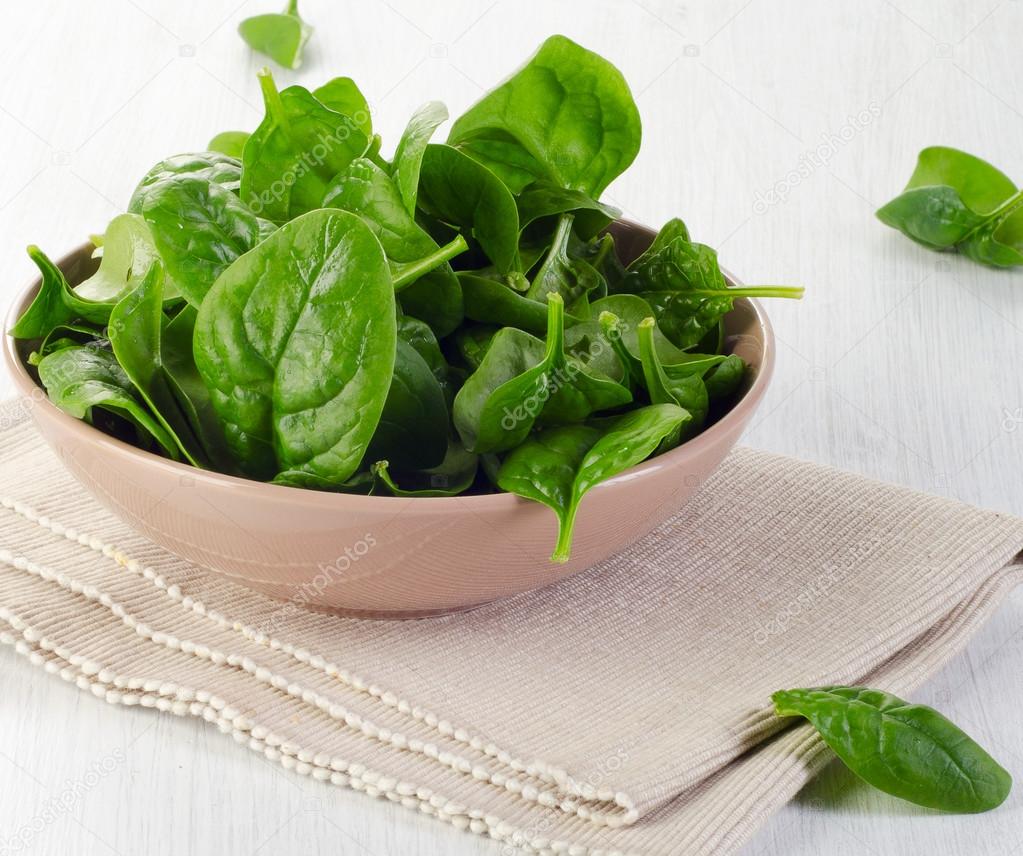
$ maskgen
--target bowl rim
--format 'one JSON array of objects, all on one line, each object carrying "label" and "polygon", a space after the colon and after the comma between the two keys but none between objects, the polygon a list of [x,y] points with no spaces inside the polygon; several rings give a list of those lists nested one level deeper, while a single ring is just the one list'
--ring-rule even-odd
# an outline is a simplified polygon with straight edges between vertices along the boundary
[{"label": "bowl rim", "polygon": [[[286,501],[294,505],[325,506],[335,505],[340,509],[365,508],[367,503],[382,509],[386,502],[394,506],[413,500],[430,500],[430,507],[439,511],[457,505],[464,508],[467,503],[482,512],[513,508],[522,501],[516,494],[505,492],[437,497],[370,496],[322,491],[258,481],[207,470],[165,458],[116,438],[65,412],[52,403],[28,372],[17,350],[16,341],[8,332],[30,303],[42,280],[37,274],[19,292],[6,313],[4,331],[4,355],[6,366],[19,394],[30,401],[32,406],[42,406],[50,418],[85,443],[96,444],[117,457],[131,459],[140,466],[156,468],[176,477],[190,477],[212,489],[244,489],[270,500]],[[701,433],[668,452],[645,461],[595,486],[593,490],[606,491],[619,484],[699,456],[717,441],[717,435],[738,427],[757,408],[773,375],[776,349],[774,331],[759,300],[738,297],[735,302],[750,308],[762,333],[763,354],[756,376],[742,396],[727,413]],[[55,264],[61,269],[91,250],[92,244],[86,241],[64,254]],[[622,219],[621,225],[653,234],[653,229]],[[741,281],[722,268],[726,280],[733,285],[742,285]]]}]

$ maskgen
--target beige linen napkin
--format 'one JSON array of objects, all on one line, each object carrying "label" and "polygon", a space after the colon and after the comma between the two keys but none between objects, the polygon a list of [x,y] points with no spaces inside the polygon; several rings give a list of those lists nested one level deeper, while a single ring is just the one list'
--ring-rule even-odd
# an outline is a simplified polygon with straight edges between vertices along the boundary
[{"label": "beige linen napkin", "polygon": [[455,616],[411,622],[374,622],[314,614],[263,597],[161,551],[102,509],[66,473],[28,424],[9,408],[0,447],[0,637],[36,664],[107,701],[202,717],[294,772],[365,791],[503,842],[494,852],[683,854],[730,852],[739,846],[766,815],[792,796],[828,759],[827,751],[807,725],[786,728],[770,712],[769,694],[780,687],[862,682],[907,694],[954,653],[1023,573],[1013,561],[1023,545],[1023,521],[798,461],[743,449],[736,450],[682,513],[620,556],[556,586]]}]

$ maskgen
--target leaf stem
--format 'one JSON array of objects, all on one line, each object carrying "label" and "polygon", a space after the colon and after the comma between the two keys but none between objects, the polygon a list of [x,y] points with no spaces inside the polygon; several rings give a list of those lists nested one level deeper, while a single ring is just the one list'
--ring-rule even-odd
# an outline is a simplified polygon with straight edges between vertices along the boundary
[{"label": "leaf stem", "polygon": [[803,287],[774,285],[766,286],[742,286],[723,289],[698,289],[686,290],[681,294],[705,297],[718,297],[722,296],[737,297],[757,297],[766,298],[771,297],[797,299],[802,299],[805,290]]},{"label": "leaf stem", "polygon": [[578,502],[572,502],[563,514],[558,514],[559,528],[558,538],[555,549],[550,558],[552,562],[562,564],[568,561],[570,557],[573,538],[574,521],[578,507]]},{"label": "leaf stem", "polygon": [[269,68],[264,66],[257,74],[267,112],[274,120],[278,124],[286,128],[288,123],[285,109],[279,92],[274,81],[272,73]]},{"label": "leaf stem", "polygon": [[463,235],[458,235],[455,239],[429,255],[414,262],[400,264],[392,268],[393,283],[396,292],[406,287],[430,271],[453,258],[469,248]]}]

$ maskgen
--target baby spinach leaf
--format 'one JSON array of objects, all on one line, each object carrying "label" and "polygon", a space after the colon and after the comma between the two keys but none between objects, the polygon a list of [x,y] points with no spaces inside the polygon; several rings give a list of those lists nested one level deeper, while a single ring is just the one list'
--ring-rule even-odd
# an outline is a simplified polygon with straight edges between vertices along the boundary
[{"label": "baby spinach leaf", "polygon": [[413,346],[399,336],[397,343],[394,367],[385,404],[376,429],[365,455],[367,461],[390,460],[398,470],[422,470],[440,464],[446,455],[449,421],[444,391],[429,365]]},{"label": "baby spinach leaf", "polygon": [[953,148],[937,146],[921,150],[917,165],[903,193],[877,211],[877,218],[928,248],[940,250],[954,249],[983,264],[1002,267],[1023,265],[1023,192],[1004,174],[986,161]]},{"label": "baby spinach leaf", "polygon": [[303,50],[312,32],[312,28],[299,17],[296,0],[290,0],[282,13],[261,14],[244,20],[239,24],[239,32],[243,39],[255,50],[268,56],[284,68],[296,69],[301,65]]},{"label": "baby spinach leaf", "polygon": [[[115,302],[138,286],[153,264],[160,260],[160,254],[149,227],[141,215],[128,213],[116,216],[109,224],[103,237],[102,252],[99,269],[92,276],[75,286],[75,294],[82,299],[98,303]],[[179,297],[180,291],[175,278],[165,279],[164,296],[169,300]]]},{"label": "baby spinach leaf", "polygon": [[396,343],[395,301],[388,263],[374,234],[357,215],[326,208],[297,217],[233,263],[215,283],[200,308],[195,331],[195,358],[225,429],[227,444],[240,470],[254,477],[269,478],[282,471],[292,472],[292,484],[308,475],[313,487],[322,480],[340,485],[356,472],[383,411],[394,367]]},{"label": "baby spinach leaf", "polygon": [[[454,273],[446,260],[466,248],[460,235],[442,256],[438,258],[439,246],[415,221],[405,208],[397,186],[382,169],[365,158],[355,160],[331,182],[323,200],[324,207],[336,207],[358,214],[367,224],[380,242],[390,262],[396,287],[402,290],[402,304],[405,311],[426,321],[441,338],[456,328],[463,318],[462,292]],[[424,272],[421,263],[425,260],[434,260]]]},{"label": "baby spinach leaf", "polygon": [[692,242],[680,236],[673,239],[656,252],[637,260],[637,264],[630,266],[623,286],[629,291],[641,295],[650,305],[661,329],[672,343],[682,349],[694,347],[732,308],[736,297],[772,297],[801,298],[803,288],[783,286],[729,287],[718,264],[716,251],[705,245]]},{"label": "baby spinach leaf", "polygon": [[775,692],[772,697],[777,716],[805,716],[849,769],[873,787],[913,803],[948,812],[968,813],[985,812],[1002,804],[1011,789],[1011,776],[977,743],[936,710],[926,706],[910,704],[889,693],[861,687],[834,686],[809,689],[794,689]]},{"label": "baby spinach leaf", "polygon": [[232,192],[239,193],[242,169],[241,160],[216,151],[182,154],[171,157],[157,163],[143,178],[134,191],[128,206],[128,213],[142,214],[146,196],[163,182],[185,175],[217,184]]},{"label": "baby spinach leaf", "polygon": [[400,139],[392,163],[392,174],[397,185],[406,208],[411,216],[415,214],[422,162],[430,139],[438,127],[448,119],[448,112],[444,104],[434,101],[423,105],[414,113]]},{"label": "baby spinach leaf", "polygon": [[226,131],[218,134],[210,140],[207,147],[208,151],[221,153],[240,160],[242,158],[245,144],[250,136],[250,132],[238,131]]},{"label": "baby spinach leaf", "polygon": [[43,358],[38,365],[39,376],[51,401],[74,417],[92,422],[94,409],[105,410],[127,421],[134,426],[142,440],[155,442],[170,458],[179,459],[178,446],[168,432],[152,415],[139,397],[131,381],[110,351],[90,346],[79,346],[60,349]]},{"label": "baby spinach leaf", "polygon": [[280,224],[319,207],[331,180],[368,149],[370,142],[353,118],[329,109],[304,88],[296,84],[278,92],[269,70],[263,69],[259,74],[267,114],[245,145],[240,192],[242,199],[254,213]]},{"label": "baby spinach leaf", "polygon": [[501,274],[522,280],[521,265],[518,253],[519,222],[515,200],[506,186],[488,169],[450,146],[429,144],[424,152],[420,174],[419,205],[427,214],[455,227],[476,240]]},{"label": "baby spinach leaf", "polygon": [[192,305],[199,306],[216,279],[236,258],[249,250],[277,228],[274,223],[257,217],[235,194],[214,183],[187,175],[183,175],[155,184],[146,195],[143,205],[143,216],[164,264],[183,295]]},{"label": "baby spinach leaf", "polygon": [[602,297],[607,287],[599,273],[583,259],[569,257],[568,250],[574,215],[569,213],[560,215],[551,248],[526,294],[527,298],[539,301],[545,300],[548,294],[554,293],[561,296],[570,314],[584,318],[590,316],[589,298],[592,292]]},{"label": "baby spinach leaf", "polygon": [[596,485],[645,460],[682,424],[688,414],[673,404],[656,404],[633,410],[598,427],[587,425],[570,425],[541,431],[514,449],[505,457],[498,475],[498,484],[502,489],[542,503],[554,510],[559,520],[559,535],[551,561],[562,562],[569,560],[574,523],[582,497]]},{"label": "baby spinach leaf", "polygon": [[709,409],[709,397],[700,373],[690,370],[688,363],[667,366],[662,364],[657,354],[653,336],[656,323],[653,318],[647,318],[638,325],[638,336],[642,373],[646,389],[653,404],[676,404],[687,412],[690,418],[681,424],[677,435],[672,436],[670,445],[661,450],[665,451],[700,430],[705,422]]},{"label": "baby spinach leaf", "polygon": [[542,335],[546,329],[548,312],[544,304],[515,291],[503,282],[491,278],[479,276],[471,272],[459,272],[458,277],[462,292],[466,317],[476,321],[521,329],[536,335]]},{"label": "baby spinach leaf", "polygon": [[139,285],[117,303],[111,313],[108,332],[111,348],[117,361],[166,432],[172,439],[183,457],[195,467],[205,463],[201,448],[180,408],[163,369],[161,343],[163,316],[162,269],[157,261],[151,267]]},{"label": "baby spinach leaf", "polygon": [[110,299],[99,302],[82,299],[69,285],[62,271],[35,245],[28,247],[28,254],[41,272],[41,284],[36,297],[8,333],[15,339],[33,339],[46,337],[55,327],[81,319],[100,326],[106,324],[115,301]]},{"label": "baby spinach leaf", "polygon": [[569,251],[571,256],[582,259],[590,264],[603,278],[608,292],[613,294],[619,291],[619,286],[626,275],[626,270],[617,256],[613,234],[605,233],[589,242],[570,244]]},{"label": "baby spinach leaf", "polygon": [[641,134],[639,114],[625,79],[611,63],[562,36],[551,36],[519,72],[487,94],[454,123],[448,141],[451,145],[470,145],[472,155],[503,175],[509,162],[515,165],[512,176],[532,173],[535,178],[544,178],[559,186],[584,192],[596,200],[609,183],[631,164],[639,150]]},{"label": "baby spinach leaf", "polygon": [[467,449],[477,453],[506,451],[519,444],[539,420],[547,424],[580,421],[596,411],[619,406],[631,400],[631,394],[625,388],[566,354],[564,335],[564,303],[558,294],[550,294],[548,298],[548,323],[546,344],[517,328],[505,327],[496,334],[478,368],[466,381],[455,399],[453,413],[455,425]]},{"label": "baby spinach leaf", "polygon": [[313,96],[321,103],[335,112],[348,116],[369,140],[373,135],[371,114],[367,100],[355,82],[350,77],[336,77],[312,91]]}]

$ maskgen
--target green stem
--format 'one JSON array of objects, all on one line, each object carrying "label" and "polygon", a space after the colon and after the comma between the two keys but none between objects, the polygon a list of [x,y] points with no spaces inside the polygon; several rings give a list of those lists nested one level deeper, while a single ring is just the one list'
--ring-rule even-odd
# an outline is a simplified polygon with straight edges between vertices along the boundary
[{"label": "green stem", "polygon": [[394,287],[396,292],[406,287],[430,271],[460,254],[469,248],[463,235],[458,235],[456,238],[433,253],[414,262],[397,264],[392,266],[392,275]]},{"label": "green stem", "polygon": [[547,294],[548,308],[546,347],[544,359],[549,371],[559,368],[565,363],[564,320],[565,311],[563,298],[555,292]]},{"label": "green stem", "polygon": [[[969,240],[973,235],[993,221],[999,221],[1006,219],[1013,214],[1015,210],[1023,204],[1023,189],[1020,189],[1001,204],[993,211],[989,214],[976,226],[972,229],[957,243],[962,244]],[[998,222],[995,228],[997,229],[1001,222]]]},{"label": "green stem", "polygon": [[612,313],[607,311],[601,311],[598,320],[605,338],[609,341],[614,352],[623,369],[624,376],[623,381],[631,388],[639,384],[641,372],[637,370],[637,362],[626,346],[622,338],[620,319]]},{"label": "green stem", "polygon": [[289,0],[285,13],[286,14],[291,16],[298,17],[297,0]]},{"label": "green stem", "polygon": [[554,551],[551,556],[551,561],[560,564],[566,562],[570,559],[573,536],[574,522],[579,503],[573,500],[564,513],[558,515],[559,527],[558,539]]},{"label": "green stem", "polygon": [[719,297],[723,296],[765,298],[772,297],[798,299],[803,297],[805,289],[801,287],[772,285],[770,286],[744,286],[721,289],[699,289],[685,290],[682,294],[703,297]]},{"label": "green stem", "polygon": [[287,129],[288,122],[283,102],[277,89],[270,69],[264,66],[257,74],[267,112],[277,124]]}]

